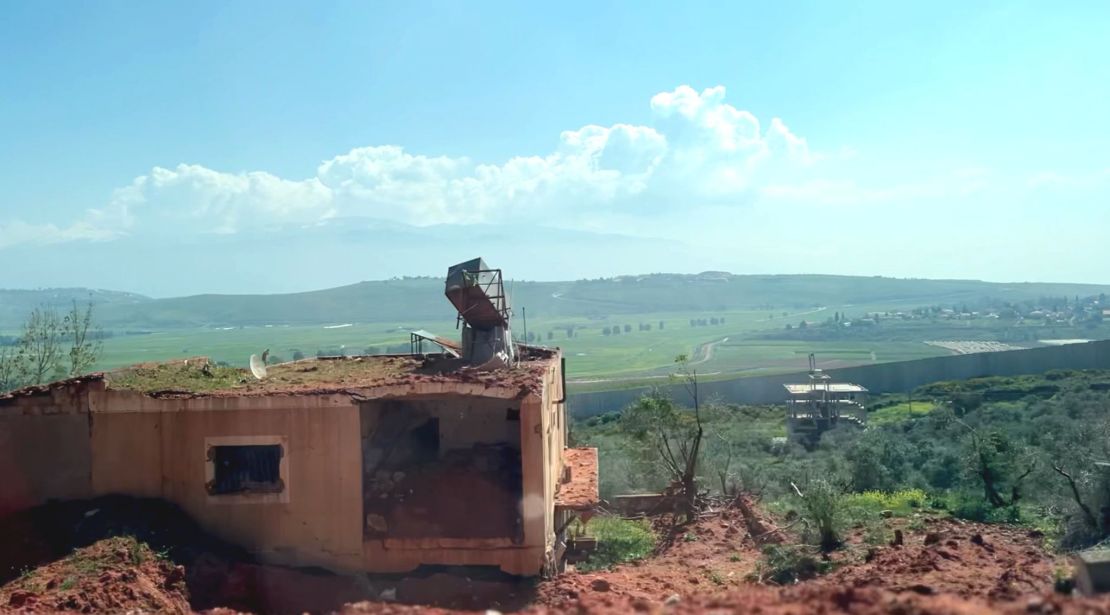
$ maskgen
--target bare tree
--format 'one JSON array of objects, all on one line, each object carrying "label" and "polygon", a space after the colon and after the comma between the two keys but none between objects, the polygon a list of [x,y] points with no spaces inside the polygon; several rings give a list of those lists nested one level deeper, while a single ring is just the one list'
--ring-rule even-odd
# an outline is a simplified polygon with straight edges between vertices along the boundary
[{"label": "bare tree", "polygon": [[681,483],[687,520],[693,520],[697,509],[697,487],[696,480],[697,470],[704,434],[701,414],[697,375],[696,370],[691,368],[687,356],[683,354],[676,357],[675,362],[680,366],[677,375],[686,389],[692,401],[696,427],[686,447],[683,457],[684,462],[681,473]]},{"label": "bare tree", "polygon": [[702,463],[708,465],[719,481],[721,494],[729,499],[744,494],[758,499],[765,489],[768,478],[760,464],[746,463],[739,453],[743,450],[738,443],[719,430],[711,430],[710,436],[704,440],[704,458]]},{"label": "bare tree", "polygon": [[63,353],[62,346],[62,322],[55,310],[46,308],[36,308],[25,323],[16,356],[18,367],[21,373],[23,384],[40,384],[49,380],[60,370]]},{"label": "bare tree", "polygon": [[22,371],[17,360],[17,351],[14,347],[4,346],[0,348],[0,393],[17,388],[22,385]]},{"label": "bare tree", "polygon": [[70,346],[68,357],[69,361],[68,374],[71,377],[86,373],[96,361],[101,349],[101,343],[92,331],[94,337],[90,340],[90,331],[92,327],[93,304],[90,300],[82,309],[74,299],[70,310],[63,319],[62,327],[63,333]]},{"label": "bare tree", "polygon": [[1081,495],[1075,478],[1057,464],[1052,464],[1053,470],[1067,481],[1074,500],[1083,515],[1083,519],[1088,527],[1092,530],[1096,532],[1100,530],[1099,523],[1091,509],[1084,501]]},{"label": "bare tree", "polygon": [[[966,460],[971,471],[980,479],[984,489],[984,497],[992,507],[997,508],[1016,505],[1021,498],[1021,487],[1024,480],[1032,473],[1036,466],[1036,459],[1021,450],[1017,450],[1011,442],[1000,433],[990,431],[983,433],[958,418],[953,417],[954,421],[968,430],[970,435],[970,445]],[[1008,479],[1010,483],[1010,495],[1007,499],[1001,494],[999,486]],[[1019,473],[1018,465],[1026,467]]]},{"label": "bare tree", "polygon": [[[620,423],[635,440],[643,444],[642,453],[650,463],[660,465],[670,480],[669,491],[681,496],[681,507],[687,521],[694,520],[697,510],[697,471],[704,435],[701,419],[700,401],[697,394],[695,374],[683,372],[678,375],[686,383],[694,401],[694,411],[690,412],[680,407],[668,396],[656,390],[642,397],[623,411]],[[684,357],[679,357],[678,362],[684,364]]]},{"label": "bare tree", "polygon": [[732,480],[731,469],[734,453],[734,444],[718,431],[714,432],[715,439],[711,440],[709,446],[711,449],[713,443],[717,442],[717,447],[724,450],[724,454],[713,455],[712,452],[709,453],[710,459],[723,459],[717,462],[715,469],[720,483],[721,493],[723,496],[730,497],[734,496],[735,486]]}]

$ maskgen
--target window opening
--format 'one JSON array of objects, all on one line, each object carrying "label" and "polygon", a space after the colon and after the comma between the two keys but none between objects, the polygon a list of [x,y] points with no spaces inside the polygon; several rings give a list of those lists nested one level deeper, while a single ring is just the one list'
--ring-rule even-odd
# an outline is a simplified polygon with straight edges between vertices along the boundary
[{"label": "window opening", "polygon": [[208,450],[208,460],[213,464],[214,476],[207,486],[210,495],[221,495],[243,493],[281,493],[285,486],[280,474],[280,465],[283,454],[282,446],[278,444],[271,445],[231,445],[211,446]]}]

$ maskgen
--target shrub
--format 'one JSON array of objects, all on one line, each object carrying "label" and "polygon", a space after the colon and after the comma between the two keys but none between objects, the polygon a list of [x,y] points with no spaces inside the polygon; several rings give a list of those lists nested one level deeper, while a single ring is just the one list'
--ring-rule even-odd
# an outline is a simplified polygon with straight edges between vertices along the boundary
[{"label": "shrub", "polygon": [[578,570],[587,571],[609,568],[617,564],[642,559],[650,555],[655,546],[656,538],[649,525],[643,521],[626,520],[615,517],[598,517],[583,526],[578,527],[597,539],[597,549],[583,562],[577,565]]},{"label": "shrub", "polygon": [[822,550],[829,551],[839,546],[840,540],[838,529],[840,519],[841,495],[837,489],[827,481],[818,479],[811,482],[807,485],[807,490],[801,500],[802,513],[817,534],[817,542]]},{"label": "shrub", "polygon": [[812,548],[806,545],[774,544],[764,547],[762,560],[757,563],[754,575],[758,581],[766,581],[781,585],[791,584],[810,579],[827,570],[829,564],[818,559]]},{"label": "shrub", "polygon": [[878,491],[868,491],[860,493],[846,494],[842,499],[842,505],[852,513],[854,509],[866,513],[879,513],[887,509],[895,516],[907,516],[916,510],[925,507],[929,500],[928,496],[923,490],[914,488],[887,493]]},{"label": "shrub", "polygon": [[949,497],[949,506],[952,516],[965,520],[992,523],[1006,523],[1015,524],[1024,522],[1025,518],[1020,507],[1016,505],[1010,505],[994,508],[980,495],[971,494],[964,492],[957,492]]}]

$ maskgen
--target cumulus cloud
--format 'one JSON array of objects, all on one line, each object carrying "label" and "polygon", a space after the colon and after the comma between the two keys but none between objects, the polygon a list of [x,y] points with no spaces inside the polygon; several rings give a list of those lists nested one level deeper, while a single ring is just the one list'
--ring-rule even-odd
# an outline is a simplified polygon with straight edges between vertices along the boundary
[{"label": "cumulus cloud", "polygon": [[112,201],[112,209],[118,211],[128,226],[136,219],[153,219],[216,233],[233,233],[244,227],[262,227],[309,220],[322,220],[334,215],[332,192],[316,178],[303,181],[286,180],[265,172],[254,172],[234,174],[215,171],[198,165],[181,164],[173,169],[155,167],[149,174],[136,178],[129,186],[117,190]]},{"label": "cumulus cloud", "polygon": [[1110,167],[1104,169],[1083,173],[1073,173],[1069,174],[1052,171],[1044,171],[1033,174],[1027,181],[1027,185],[1031,188],[1063,188],[1067,189],[1082,188],[1098,188],[1110,182]]},{"label": "cumulus cloud", "polygon": [[814,178],[788,183],[770,183],[760,188],[760,195],[775,203],[788,202],[797,204],[842,206],[893,205],[910,205],[925,200],[938,200],[968,197],[995,187],[996,180],[987,170],[974,168],[956,169],[947,175],[906,183],[897,183],[878,187],[862,185],[853,179],[843,178],[836,179]]},{"label": "cumulus cloud", "polygon": [[686,85],[651,97],[652,125],[590,125],[562,132],[551,152],[544,155],[515,157],[501,163],[479,163],[468,158],[421,155],[394,145],[360,147],[322,162],[308,179],[285,179],[266,172],[228,173],[195,164],[182,164],[170,169],[157,167],[116,191],[107,207],[83,221],[63,228],[47,225],[34,230],[9,224],[3,228],[9,244],[32,240],[109,239],[149,224],[195,232],[234,233],[244,229],[315,223],[337,216],[367,216],[418,225],[534,219],[539,211],[572,222],[598,213],[643,214],[664,206],[744,202],[762,186],[792,178],[819,159],[804,140],[775,117],[765,126],[751,113],[726,103],[724,86],[698,91]]},{"label": "cumulus cloud", "polygon": [[49,244],[78,240],[99,241],[112,240],[119,234],[112,230],[110,224],[105,224],[99,216],[90,216],[85,219],[66,226],[59,226],[51,223],[41,224],[31,224],[18,220],[6,223],[0,223],[0,249],[28,243]]}]

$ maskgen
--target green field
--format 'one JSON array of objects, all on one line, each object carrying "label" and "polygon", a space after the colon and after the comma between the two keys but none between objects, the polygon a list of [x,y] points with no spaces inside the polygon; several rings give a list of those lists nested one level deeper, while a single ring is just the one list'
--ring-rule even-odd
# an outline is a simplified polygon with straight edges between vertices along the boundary
[{"label": "green field", "polygon": [[[604,386],[620,382],[664,377],[672,372],[676,355],[686,354],[697,369],[708,377],[776,373],[806,369],[809,353],[816,353],[820,366],[832,367],[944,355],[947,351],[921,343],[874,341],[816,342],[749,339],[751,335],[779,330],[781,317],[769,321],[767,311],[735,311],[722,314],[726,324],[691,328],[689,320],[701,314],[652,313],[603,319],[569,318],[528,320],[529,332],[540,335],[539,344],[562,347],[567,358],[568,374],[573,386],[591,384]],[[453,339],[458,335],[452,321],[419,322],[296,326],[288,325],[171,329],[131,335],[118,334],[104,341],[99,368],[108,369],[139,362],[186,356],[202,355],[244,367],[250,355],[268,349],[278,359],[290,360],[297,349],[306,356],[342,350],[348,354],[404,352],[408,349],[409,329],[426,329]],[[605,336],[603,328],[628,324],[632,332]],[[641,323],[653,325],[650,331],[638,330]],[[566,327],[574,327],[574,337],[567,338]],[[515,333],[523,336],[523,322],[519,322]]]},{"label": "green field", "polygon": [[[201,355],[237,366],[246,367],[250,354],[260,354],[268,348],[278,360],[291,360],[296,349],[308,356],[314,356],[317,351],[343,350],[348,354],[363,354],[368,348],[382,354],[388,350],[385,346],[403,344],[407,351],[409,339],[408,330],[382,324],[358,324],[347,327],[325,328],[333,325],[293,326],[284,325],[268,326],[246,326],[230,328],[197,328],[160,330],[142,334],[117,335],[104,340],[98,369],[109,369],[140,362]],[[413,328],[429,328],[433,323],[412,323]],[[450,335],[454,330],[446,330],[440,322],[439,332]]]},{"label": "green field", "polygon": [[[561,347],[568,359],[568,375],[573,379],[612,378],[670,373],[676,355],[687,354],[701,371],[738,373],[754,369],[795,369],[805,365],[807,353],[817,351],[822,357],[855,363],[870,362],[871,348],[864,349],[859,343],[825,343],[741,341],[744,336],[778,329],[783,318],[778,311],[773,321],[766,310],[716,313],[726,324],[690,327],[690,319],[706,316],[701,313],[652,313],[623,315],[609,318],[529,318],[527,331],[540,337],[538,344]],[[308,356],[341,348],[349,354],[360,354],[368,350],[380,353],[408,347],[410,329],[426,329],[452,339],[458,336],[453,319],[396,323],[296,325],[178,328],[131,335],[119,333],[104,341],[99,367],[107,369],[138,362],[200,354],[236,365],[246,365],[249,355],[268,349],[279,358],[290,359],[296,349]],[[912,356],[905,343],[893,343],[897,351],[884,352],[884,361]],[[943,350],[919,344],[923,356],[939,355]],[[604,327],[621,327],[622,334],[603,335]],[[517,320],[514,334],[524,336],[524,320]],[[792,320],[812,311],[806,310],[789,314]],[[640,331],[639,324],[651,324],[651,331]],[[573,327],[574,337],[567,337],[566,328]],[[633,330],[623,334],[626,324]]]},{"label": "green field", "polygon": [[[660,274],[562,282],[505,282],[514,309],[513,332],[519,340],[529,333],[535,343],[564,349],[571,386],[579,390],[619,388],[656,381],[671,375],[675,356],[685,354],[704,378],[715,379],[805,370],[810,352],[816,354],[819,367],[828,368],[947,355],[949,351],[923,343],[932,340],[987,340],[1028,346],[1043,338],[1110,338],[1110,323],[1088,326],[980,319],[974,322],[936,319],[889,320],[872,327],[819,326],[835,315],[858,319],[872,313],[903,312],[926,306],[962,307],[1048,299],[1055,303],[1105,293],[1109,287],[1057,284],[998,284],[974,281],[802,275],[740,276],[716,272],[693,275]],[[0,343],[12,343],[22,321],[34,306],[62,308],[92,298],[97,323],[108,335],[97,368],[109,369],[138,362],[202,355],[237,366],[246,366],[249,356],[269,349],[276,360],[292,360],[296,351],[304,355],[408,352],[409,331],[421,328],[457,340],[455,313],[444,297],[441,278],[407,278],[361,283],[326,290],[278,295],[203,295],[164,299],[87,289],[0,290]]]}]

